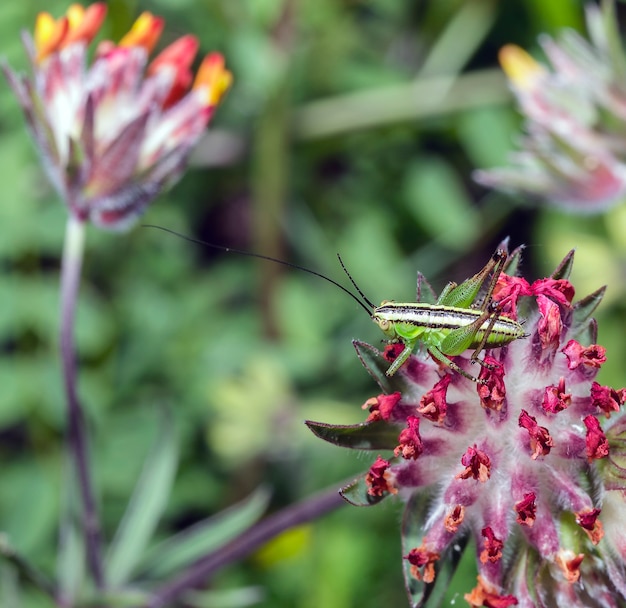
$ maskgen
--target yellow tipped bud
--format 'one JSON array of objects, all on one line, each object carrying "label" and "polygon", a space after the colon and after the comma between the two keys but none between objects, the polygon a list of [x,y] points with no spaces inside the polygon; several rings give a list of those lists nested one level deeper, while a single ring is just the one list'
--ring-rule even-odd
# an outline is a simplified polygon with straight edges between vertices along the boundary
[{"label": "yellow tipped bud", "polygon": [[534,59],[527,52],[517,45],[509,44],[500,49],[498,58],[502,68],[511,82],[516,86],[522,89],[531,89],[537,81],[539,77],[546,73],[545,68]]},{"label": "yellow tipped bud", "polygon": [[48,12],[42,12],[37,15],[34,31],[34,41],[37,52],[37,60],[40,61],[58,48],[66,34],[69,27],[68,20],[64,17],[56,21]]},{"label": "yellow tipped bud", "polygon": [[119,42],[119,47],[141,46],[145,48],[148,53],[152,51],[160,36],[164,26],[164,20],[148,12],[144,12],[136,20],[127,34]]},{"label": "yellow tipped bud", "polygon": [[83,6],[79,4],[72,4],[66,12],[66,16],[68,20],[70,30],[77,28],[81,24],[84,19],[85,14],[85,10]]},{"label": "yellow tipped bud", "polygon": [[225,67],[224,57],[218,53],[211,53],[205,57],[197,73],[193,86],[194,89],[202,89],[206,90],[206,106],[214,106],[218,104],[224,94],[232,84],[232,74]]}]

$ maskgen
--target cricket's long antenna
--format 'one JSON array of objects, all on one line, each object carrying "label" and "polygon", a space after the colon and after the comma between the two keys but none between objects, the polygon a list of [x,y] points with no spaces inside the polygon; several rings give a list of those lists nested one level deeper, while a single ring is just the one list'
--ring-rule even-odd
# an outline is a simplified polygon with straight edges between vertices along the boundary
[{"label": "cricket's long antenna", "polygon": [[363,294],[347,271],[341,259],[338,254],[341,265],[360,295],[363,299],[363,302],[353,293],[345,287],[333,279],[313,270],[282,260],[268,256],[215,244],[188,236],[167,228],[155,225],[143,224],[142,227],[153,228],[170,233],[183,239],[193,243],[210,247],[227,252],[234,253],[245,256],[258,258],[264,260],[274,262],[292,268],[300,270],[325,280],[339,288],[354,300],[371,316],[372,311],[375,307]]},{"label": "cricket's long antenna", "polygon": [[337,257],[340,263],[343,270],[358,293],[366,304],[372,309],[376,308],[374,304],[366,297],[353,278],[347,269],[339,253],[337,253]]}]

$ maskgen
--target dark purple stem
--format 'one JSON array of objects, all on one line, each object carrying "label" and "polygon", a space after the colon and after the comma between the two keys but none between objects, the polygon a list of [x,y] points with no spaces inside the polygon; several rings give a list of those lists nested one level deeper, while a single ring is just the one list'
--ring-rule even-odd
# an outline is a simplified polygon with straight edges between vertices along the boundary
[{"label": "dark purple stem", "polygon": [[85,224],[70,214],[67,225],[61,271],[61,316],[60,339],[64,384],[67,401],[68,439],[71,458],[75,467],[82,504],[83,526],[88,568],[98,589],[105,587],[101,554],[100,523],[96,508],[88,459],[86,431],[84,415],[77,393],[77,369],[74,342],[75,311],[82,266]]},{"label": "dark purple stem", "polygon": [[218,570],[245,557],[274,537],[285,530],[317,518],[342,506],[347,504],[338,493],[337,485],[297,504],[290,506],[259,522],[213,553],[197,561],[179,575],[154,591],[152,597],[143,608],[163,608],[189,590],[202,585]]}]

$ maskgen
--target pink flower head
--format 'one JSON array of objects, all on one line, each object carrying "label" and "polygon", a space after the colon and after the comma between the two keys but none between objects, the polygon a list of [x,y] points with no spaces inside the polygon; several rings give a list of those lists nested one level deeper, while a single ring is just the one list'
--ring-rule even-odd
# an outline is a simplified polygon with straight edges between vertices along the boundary
[{"label": "pink flower head", "polygon": [[[343,494],[352,504],[371,505],[393,494],[407,504],[403,521],[403,567],[412,605],[420,605],[441,579],[440,585],[446,586],[449,560],[456,562],[468,536],[473,536],[479,584],[464,596],[471,606],[620,606],[626,603],[626,535],[623,524],[626,507],[626,418],[622,412],[626,391],[599,385],[594,379],[606,357],[605,349],[595,343],[597,326],[591,315],[602,298],[603,289],[573,303],[574,290],[568,279],[572,264],[571,252],[552,276],[533,282],[503,275],[494,296],[500,310],[515,311],[528,335],[479,355],[483,362],[476,383],[418,350],[390,379],[384,373],[402,345],[391,344],[384,353],[364,343],[355,343],[360,358],[393,405],[389,408],[383,395],[368,402],[384,415],[372,416],[365,423],[347,427],[307,423],[318,435],[338,445],[381,453],[364,477],[343,489]],[[472,371],[470,351],[453,358],[462,370]]]},{"label": "pink flower head", "polygon": [[37,17],[33,39],[25,33],[24,40],[31,63],[32,77],[21,76],[5,66],[4,72],[22,107],[47,173],[73,215],[80,221],[90,221],[102,228],[117,230],[127,228],[165,186],[174,182],[183,171],[188,155],[205,128],[232,79],[220,54],[210,54],[203,61],[194,80],[190,67],[198,49],[197,39],[188,35],[174,42],[149,63],[149,57],[164,27],[164,20],[146,12],[139,17],[130,30],[118,43],[103,41],[98,45],[92,64],[87,59],[88,47],[98,33],[106,15],[106,4],[97,2],[86,8],[73,4],[64,16],[56,20],[46,12]]},{"label": "pink flower head", "polygon": [[621,202],[626,195],[626,160],[624,132],[621,127],[625,116],[626,100],[622,70],[625,57],[618,39],[616,18],[613,3],[607,2],[603,9],[591,4],[587,7],[587,22],[591,41],[570,30],[565,31],[555,40],[545,35],[539,40],[550,65],[538,62],[522,49],[514,45],[507,45],[501,49],[499,58],[525,121],[525,132],[520,151],[511,156],[510,166],[476,172],[475,179],[486,186],[536,195],[546,202],[576,213],[599,213]]}]

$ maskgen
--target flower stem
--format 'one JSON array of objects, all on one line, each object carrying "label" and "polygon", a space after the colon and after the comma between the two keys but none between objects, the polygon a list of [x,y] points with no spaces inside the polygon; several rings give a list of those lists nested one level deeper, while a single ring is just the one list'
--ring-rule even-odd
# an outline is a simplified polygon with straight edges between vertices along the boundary
[{"label": "flower stem", "polygon": [[298,503],[290,506],[259,522],[219,549],[196,562],[178,576],[154,591],[153,596],[143,608],[163,608],[189,590],[206,583],[215,572],[229,564],[245,557],[268,541],[282,532],[297,525],[313,520],[346,504],[337,491],[337,485],[334,486]]},{"label": "flower stem", "polygon": [[82,504],[83,528],[88,566],[97,587],[103,589],[104,579],[101,554],[100,523],[96,508],[88,460],[86,432],[84,415],[77,393],[77,369],[74,342],[74,328],[76,304],[80,280],[84,247],[85,224],[70,213],[67,223],[61,271],[61,312],[60,335],[61,353],[64,383],[67,401],[68,437],[70,455],[75,467]]}]

